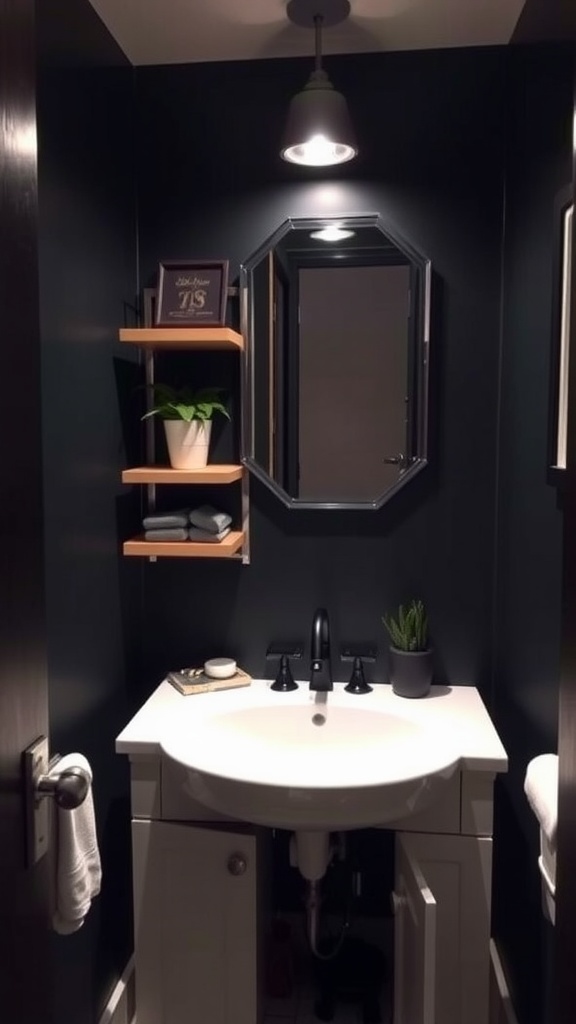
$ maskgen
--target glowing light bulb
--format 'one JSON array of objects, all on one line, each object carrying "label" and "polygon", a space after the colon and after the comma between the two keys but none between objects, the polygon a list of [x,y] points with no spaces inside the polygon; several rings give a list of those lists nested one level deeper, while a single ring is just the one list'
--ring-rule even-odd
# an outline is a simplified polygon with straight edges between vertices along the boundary
[{"label": "glowing light bulb", "polygon": [[351,146],[331,141],[322,135],[316,135],[306,142],[292,146],[283,151],[282,155],[284,159],[297,164],[312,166],[327,166],[342,163],[351,159],[356,155],[356,151]]}]

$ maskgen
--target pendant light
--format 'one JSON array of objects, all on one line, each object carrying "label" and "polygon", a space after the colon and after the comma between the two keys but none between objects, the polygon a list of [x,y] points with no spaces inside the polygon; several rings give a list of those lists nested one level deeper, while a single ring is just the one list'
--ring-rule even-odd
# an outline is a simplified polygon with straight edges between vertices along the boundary
[{"label": "pendant light", "polygon": [[338,24],[348,16],[350,9],[349,0],[288,0],[287,12],[289,19],[296,25],[315,28],[315,67],[304,89],[294,96],[290,104],[281,153],[283,160],[306,166],[327,166],[342,163],[352,159],[357,155],[357,145],[345,98],[342,94],[335,90],[322,66],[321,47],[321,28]]}]

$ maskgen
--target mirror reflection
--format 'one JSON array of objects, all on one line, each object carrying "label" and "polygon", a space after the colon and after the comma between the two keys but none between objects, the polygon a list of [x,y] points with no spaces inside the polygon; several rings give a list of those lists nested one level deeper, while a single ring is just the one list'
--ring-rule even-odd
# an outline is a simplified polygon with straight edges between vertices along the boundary
[{"label": "mirror reflection", "polygon": [[244,461],[290,508],[379,508],[426,464],[430,273],[430,262],[389,231],[376,213],[362,216],[315,219],[288,219],[241,267],[242,328],[247,344],[247,414]]}]

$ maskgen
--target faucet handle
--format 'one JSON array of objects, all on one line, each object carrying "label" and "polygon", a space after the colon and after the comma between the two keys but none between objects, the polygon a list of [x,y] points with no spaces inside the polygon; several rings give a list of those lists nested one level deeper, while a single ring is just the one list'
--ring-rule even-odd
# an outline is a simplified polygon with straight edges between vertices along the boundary
[{"label": "faucet handle", "polygon": [[363,662],[370,663],[375,662],[377,654],[377,646],[369,643],[344,643],[340,649],[340,657],[342,661],[354,661],[355,658],[360,658]]},{"label": "faucet handle", "polygon": [[276,678],[271,687],[272,690],[276,691],[287,692],[298,688],[298,684],[294,681],[290,665],[290,658],[299,659],[303,657],[303,644],[299,642],[274,642],[269,645],[266,654],[266,658],[272,660],[281,660]]},{"label": "faucet handle", "polygon": [[353,667],[352,672],[349,682],[345,688],[345,691],[357,694],[364,694],[372,691],[373,688],[366,682],[364,674],[364,662],[373,663],[376,659],[377,649],[375,645],[365,644],[349,644],[341,646],[340,656],[342,661],[353,661]]},{"label": "faucet handle", "polygon": [[278,659],[285,655],[290,658],[298,659],[302,658],[304,647],[303,643],[299,641],[282,641],[269,643],[266,653],[266,659]]},{"label": "faucet handle", "polygon": [[373,687],[368,684],[365,679],[362,658],[355,657],[352,673],[349,682],[345,687],[345,691],[359,695],[367,693],[372,691]]}]

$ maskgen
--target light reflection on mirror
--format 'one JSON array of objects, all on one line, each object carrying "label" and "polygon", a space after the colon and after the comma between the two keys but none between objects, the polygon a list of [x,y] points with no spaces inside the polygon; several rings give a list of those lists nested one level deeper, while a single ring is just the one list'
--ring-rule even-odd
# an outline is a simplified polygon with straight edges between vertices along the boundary
[{"label": "light reflection on mirror", "polygon": [[311,232],[310,237],[313,239],[320,240],[326,242],[339,242],[354,236],[355,232],[351,230],[347,230],[338,225],[321,228],[320,230]]},{"label": "light reflection on mirror", "polygon": [[431,268],[428,260],[386,228],[377,213],[362,216],[287,220],[241,267],[242,328],[247,344],[247,411],[244,463],[291,508],[379,508],[427,463],[428,354]]}]

